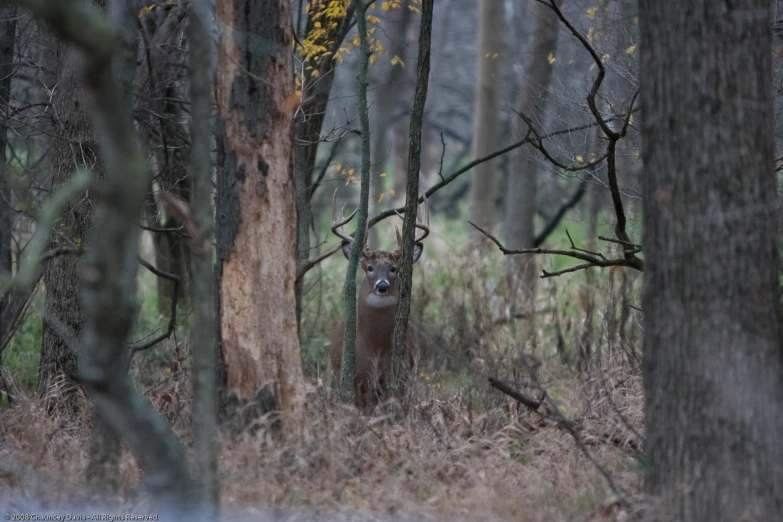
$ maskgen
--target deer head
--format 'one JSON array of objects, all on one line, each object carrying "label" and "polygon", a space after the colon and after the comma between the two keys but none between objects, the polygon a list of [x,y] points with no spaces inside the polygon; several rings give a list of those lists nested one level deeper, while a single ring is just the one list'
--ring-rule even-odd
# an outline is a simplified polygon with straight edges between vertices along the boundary
[{"label": "deer head", "polygon": [[[398,292],[396,283],[399,266],[402,256],[402,247],[403,243],[399,229],[396,230],[397,248],[394,252],[388,252],[369,249],[366,245],[368,234],[366,228],[364,236],[364,242],[360,254],[359,265],[366,276],[361,286],[368,289],[369,293],[365,298],[367,306],[379,308],[396,305]],[[331,229],[333,233],[342,239],[342,249],[345,257],[349,260],[354,241],[352,236],[345,233],[342,227],[354,217],[358,209],[345,218],[343,206],[339,219],[333,204],[333,223]],[[413,259],[414,263],[419,259],[423,251],[423,241],[429,234],[429,207],[425,197],[424,202],[424,216],[418,215],[416,224],[417,232],[414,241]]]}]

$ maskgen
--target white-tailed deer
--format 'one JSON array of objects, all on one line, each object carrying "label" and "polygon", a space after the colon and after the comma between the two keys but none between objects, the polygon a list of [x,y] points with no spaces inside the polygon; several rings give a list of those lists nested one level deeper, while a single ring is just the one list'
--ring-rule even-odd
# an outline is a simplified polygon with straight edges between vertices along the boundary
[{"label": "white-tailed deer", "polygon": [[[397,229],[397,250],[393,252],[372,250],[363,245],[360,255],[359,265],[365,276],[358,291],[355,355],[355,370],[354,389],[356,406],[361,409],[370,409],[383,397],[391,379],[392,355],[392,338],[399,294],[397,282],[398,269],[402,254],[402,239]],[[341,321],[334,329],[329,352],[333,370],[339,380],[341,365],[345,322]],[[342,249],[346,258],[350,257],[353,239],[341,228],[355,216],[356,210],[347,217],[343,217],[343,212],[338,216],[333,206],[333,217],[332,232],[342,239]],[[418,260],[423,250],[422,240],[429,234],[429,208],[425,198],[424,203],[424,217],[417,216],[416,228],[418,229],[414,242],[413,263]],[[407,336],[406,359],[409,369],[414,368],[415,348],[412,332],[409,326]],[[365,230],[365,242],[368,234]]]}]

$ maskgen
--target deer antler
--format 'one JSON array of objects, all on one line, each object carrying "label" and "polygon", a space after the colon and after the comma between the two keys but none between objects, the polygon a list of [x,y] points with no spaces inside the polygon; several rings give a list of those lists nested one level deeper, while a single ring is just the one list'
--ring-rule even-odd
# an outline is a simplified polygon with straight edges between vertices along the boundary
[{"label": "deer antler", "polygon": [[416,243],[420,242],[428,236],[430,232],[429,224],[430,218],[430,213],[427,199],[425,194],[423,197],[424,217],[420,222],[420,217],[418,214],[415,226],[422,231],[421,235],[417,235],[414,241]]},{"label": "deer antler", "polygon": [[339,214],[341,216],[338,220],[336,209],[336,199],[337,191],[335,191],[333,199],[332,222],[331,231],[343,240],[349,243],[353,243],[354,238],[346,233],[345,232],[342,227],[350,221],[356,215],[358,208],[353,211],[349,216],[345,217],[344,213],[346,205],[343,206]]}]

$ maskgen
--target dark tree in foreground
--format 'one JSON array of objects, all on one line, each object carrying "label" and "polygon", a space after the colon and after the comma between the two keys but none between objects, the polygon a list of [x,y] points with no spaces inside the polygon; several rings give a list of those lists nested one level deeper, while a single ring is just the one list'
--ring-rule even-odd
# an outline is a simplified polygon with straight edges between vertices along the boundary
[{"label": "dark tree in foreground", "polygon": [[90,395],[101,417],[115,433],[120,433],[138,459],[159,507],[180,509],[185,514],[192,514],[193,492],[183,449],[162,418],[157,416],[148,401],[137,394],[127,371],[127,343],[135,312],[136,261],[138,250],[138,230],[135,225],[141,214],[141,207],[147,184],[147,169],[145,161],[137,146],[129,107],[123,103],[122,90],[112,69],[118,47],[116,36],[107,20],[88,5],[76,0],[19,0],[19,4],[30,9],[35,16],[46,21],[55,33],[78,50],[81,59],[80,78],[86,106],[91,107],[90,114],[95,136],[100,140],[100,154],[105,163],[105,176],[90,233],[90,248],[86,250],[81,280],[81,295],[83,322],[79,358],[78,376]]},{"label": "dark tree in foreground", "polygon": [[213,46],[209,28],[211,20],[209,0],[196,0],[191,3],[191,14],[188,27],[190,50],[188,66],[190,83],[192,124],[191,131],[192,148],[190,169],[193,187],[192,198],[193,217],[201,234],[200,243],[192,246],[190,258],[192,279],[191,286],[194,320],[191,333],[193,406],[194,467],[203,515],[209,519],[216,519],[219,496],[217,480],[217,387],[218,359],[216,351],[215,289],[213,254],[212,167],[210,155],[212,138],[210,120],[211,108]]},{"label": "dark tree in foreground", "polygon": [[697,521],[778,520],[783,509],[783,373],[778,284],[780,262],[776,242],[777,204],[774,168],[770,1],[744,0],[734,2],[641,0],[640,4],[644,179],[645,327],[643,371],[646,391],[646,418],[649,491],[663,496],[676,519]]}]

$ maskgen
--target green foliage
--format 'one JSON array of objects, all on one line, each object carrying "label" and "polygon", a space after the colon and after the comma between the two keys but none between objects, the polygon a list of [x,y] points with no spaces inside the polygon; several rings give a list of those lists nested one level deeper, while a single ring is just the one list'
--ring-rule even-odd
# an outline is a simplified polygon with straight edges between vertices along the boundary
[{"label": "green foliage", "polygon": [[2,355],[2,363],[11,373],[19,386],[25,390],[34,390],[37,386],[43,326],[42,318],[34,306],[30,306],[24,315],[22,324],[16,334],[12,339]]}]

